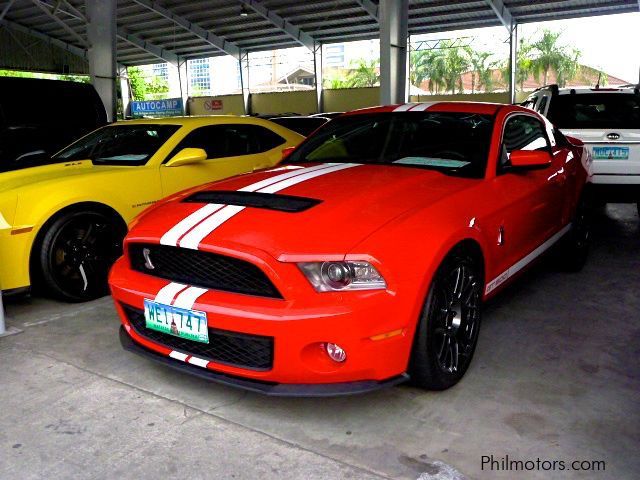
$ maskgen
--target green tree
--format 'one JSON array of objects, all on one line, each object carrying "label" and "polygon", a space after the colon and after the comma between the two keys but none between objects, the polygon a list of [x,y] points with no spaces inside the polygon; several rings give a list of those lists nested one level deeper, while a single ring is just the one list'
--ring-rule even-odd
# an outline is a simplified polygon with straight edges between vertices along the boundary
[{"label": "green tree", "polygon": [[472,93],[474,93],[478,90],[482,89],[486,92],[491,92],[493,88],[493,70],[495,63],[490,61],[492,54],[492,52],[478,51],[468,46],[463,48],[467,56],[472,69],[471,73],[472,81]]},{"label": "green tree", "polygon": [[568,80],[574,78],[578,71],[579,67],[578,61],[581,54],[580,50],[569,48],[558,43],[562,32],[555,32],[545,29],[539,39],[532,43],[532,49],[534,53],[532,60],[532,70],[536,79],[538,80],[541,73],[543,76],[543,85],[547,84],[549,73],[554,70],[559,85],[564,86]]},{"label": "green tree", "polygon": [[462,74],[469,70],[470,62],[462,49],[458,48],[449,48],[445,50],[444,59],[445,74],[444,78],[446,90],[455,93],[457,88],[458,93],[463,93]]},{"label": "green tree", "polygon": [[127,72],[133,97],[132,100],[141,101],[149,99],[156,99],[163,96],[169,92],[169,86],[167,81],[161,78],[155,76],[149,79],[139,67],[128,67]]},{"label": "green tree", "polygon": [[[532,72],[533,67],[532,63],[531,54],[533,47],[526,39],[521,39],[518,47],[516,69],[516,85],[520,87],[521,92],[524,88],[524,83],[529,77]],[[510,61],[507,59],[504,63],[501,70],[501,76],[505,84],[508,86],[510,82]]]},{"label": "green tree", "polygon": [[347,76],[347,84],[349,88],[368,87],[372,87],[378,85],[380,80],[379,69],[379,60],[370,60],[360,59],[355,63],[355,67]]}]

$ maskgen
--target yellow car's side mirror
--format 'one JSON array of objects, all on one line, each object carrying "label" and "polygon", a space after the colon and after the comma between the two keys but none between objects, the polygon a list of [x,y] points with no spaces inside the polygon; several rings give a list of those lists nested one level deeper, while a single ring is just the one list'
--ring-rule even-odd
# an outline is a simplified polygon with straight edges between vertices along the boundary
[{"label": "yellow car's side mirror", "polygon": [[203,162],[203,161],[207,160],[207,154],[205,150],[200,148],[185,148],[181,150],[174,156],[164,165],[167,167],[175,167]]}]

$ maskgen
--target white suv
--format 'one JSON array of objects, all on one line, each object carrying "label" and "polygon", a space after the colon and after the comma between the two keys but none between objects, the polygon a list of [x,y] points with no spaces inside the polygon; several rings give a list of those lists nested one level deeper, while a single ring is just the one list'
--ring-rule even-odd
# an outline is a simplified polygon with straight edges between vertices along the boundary
[{"label": "white suv", "polygon": [[555,84],[535,90],[522,105],[543,114],[566,135],[577,138],[584,142],[591,152],[593,163],[593,185],[596,198],[604,202],[632,202],[637,203],[640,215],[640,85],[614,88],[558,88]]}]

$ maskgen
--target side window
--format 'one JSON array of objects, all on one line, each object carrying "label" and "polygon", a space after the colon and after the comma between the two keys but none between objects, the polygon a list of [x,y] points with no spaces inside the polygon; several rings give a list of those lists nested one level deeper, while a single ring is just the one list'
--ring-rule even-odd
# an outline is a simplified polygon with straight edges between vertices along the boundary
[{"label": "side window", "polygon": [[546,106],[547,106],[548,98],[547,96],[543,96],[539,104],[537,109],[536,109],[539,113],[544,114]]},{"label": "side window", "polygon": [[286,140],[263,126],[244,124],[229,124],[225,125],[215,125],[198,128],[187,135],[167,158],[170,158],[183,148],[201,148],[207,151],[207,159],[213,159],[262,153],[286,142]]},{"label": "side window", "polygon": [[531,98],[522,103],[522,106],[530,109],[535,110],[536,105],[538,98],[539,97],[534,97],[532,98]]},{"label": "side window", "polygon": [[544,124],[539,120],[529,115],[517,115],[509,118],[504,128],[501,152],[501,156],[498,167],[499,172],[510,164],[509,159],[511,152],[515,150],[546,150],[550,152],[550,146],[545,131]]}]

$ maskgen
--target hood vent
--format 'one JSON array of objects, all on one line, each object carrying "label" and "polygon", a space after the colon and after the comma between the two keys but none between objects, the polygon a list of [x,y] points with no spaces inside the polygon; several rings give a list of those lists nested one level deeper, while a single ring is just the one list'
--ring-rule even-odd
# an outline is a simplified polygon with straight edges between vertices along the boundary
[{"label": "hood vent", "polygon": [[231,205],[258,208],[274,210],[291,213],[298,213],[309,209],[321,203],[321,200],[295,196],[255,192],[231,191],[200,191],[181,200],[186,203],[205,203]]}]

